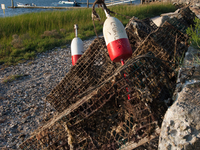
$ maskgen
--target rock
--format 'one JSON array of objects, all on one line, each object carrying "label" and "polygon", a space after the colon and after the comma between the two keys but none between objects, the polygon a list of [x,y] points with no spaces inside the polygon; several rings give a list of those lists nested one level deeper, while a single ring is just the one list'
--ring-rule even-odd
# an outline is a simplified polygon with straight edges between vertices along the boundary
[{"label": "rock", "polygon": [[169,19],[169,16],[165,15],[167,16],[156,17],[152,18],[152,20],[158,27],[162,26],[162,25],[165,21]]},{"label": "rock", "polygon": [[[195,63],[191,57],[192,54],[193,58],[198,50],[192,49],[194,48],[189,47],[188,51],[184,60],[183,67],[180,69],[178,77],[179,77],[176,91],[173,98],[175,101],[173,105],[168,109],[166,113],[162,124],[161,131],[159,139],[159,150],[200,150],[200,69],[199,64]],[[178,89],[181,87],[181,90]]]},{"label": "rock", "polygon": [[188,85],[179,93],[178,98],[174,104],[167,111],[162,124],[161,132],[159,142],[159,150],[169,150],[167,149],[174,150],[180,149],[187,150],[199,150],[200,148],[200,93],[199,95],[200,89],[200,83],[198,83],[193,86],[198,86],[198,89],[190,87],[193,85]]}]

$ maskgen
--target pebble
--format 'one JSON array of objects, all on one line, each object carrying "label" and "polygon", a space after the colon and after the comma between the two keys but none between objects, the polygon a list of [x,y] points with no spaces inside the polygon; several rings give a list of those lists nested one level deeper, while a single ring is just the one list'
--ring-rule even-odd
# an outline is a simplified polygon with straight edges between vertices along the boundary
[{"label": "pebble", "polygon": [[[57,47],[44,53],[38,54],[34,60],[30,60],[24,63],[21,63],[17,65],[4,68],[0,64],[0,149],[6,148],[11,149],[18,149],[18,146],[25,140],[30,137],[31,133],[32,132],[42,125],[43,122],[52,117],[55,112],[55,110],[47,101],[46,106],[46,110],[44,110],[45,106],[45,98],[62,79],[70,69],[72,67],[71,60],[71,53],[70,47],[68,44],[66,48]],[[23,76],[14,81],[5,83],[3,82],[6,77],[11,75],[21,75]],[[84,45],[84,50],[86,50],[96,37],[83,41]]]}]

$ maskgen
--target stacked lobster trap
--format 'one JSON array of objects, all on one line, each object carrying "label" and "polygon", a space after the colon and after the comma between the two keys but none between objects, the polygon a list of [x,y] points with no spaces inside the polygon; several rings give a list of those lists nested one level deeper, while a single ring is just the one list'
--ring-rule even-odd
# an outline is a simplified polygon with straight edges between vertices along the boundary
[{"label": "stacked lobster trap", "polygon": [[180,15],[176,17],[180,18],[184,18],[181,20],[185,20],[186,23],[187,21],[187,25],[190,26],[190,25],[194,26],[195,24],[194,20],[196,16],[197,17],[194,12],[191,11],[189,7],[186,7],[182,9],[181,8],[179,13]]},{"label": "stacked lobster trap", "polygon": [[129,22],[126,26],[125,28],[127,33],[128,39],[129,37],[129,42],[130,42],[133,53],[137,48],[138,46],[142,44],[142,43],[150,33],[157,29],[157,27],[155,23],[153,23],[153,21],[148,18],[144,19],[145,20],[140,20],[135,17],[132,17],[129,21]]},{"label": "stacked lobster trap", "polygon": [[178,19],[177,17],[175,17],[168,19],[167,22],[174,26],[176,28],[181,32],[186,35],[186,30],[188,27],[188,26],[184,19],[182,18]]},{"label": "stacked lobster trap", "polygon": [[77,62],[76,65],[71,68],[71,69],[62,80],[51,92],[46,98],[49,103],[59,112],[62,112],[72,104],[76,102],[77,100],[81,98],[81,93],[85,92],[87,89],[99,84],[113,74],[120,64],[114,63],[110,60],[106,47],[105,42],[102,37],[98,40],[99,39],[95,39],[93,42]]},{"label": "stacked lobster trap", "polygon": [[[114,72],[116,73],[99,85],[88,94],[67,109],[42,128],[20,146],[21,149],[70,149],[70,147],[74,149],[121,149],[129,147],[131,149],[135,148],[158,136],[163,116],[169,105],[165,101],[172,97],[173,91],[175,87],[175,82],[171,79],[175,77],[169,72],[173,72],[172,68],[166,67],[161,60],[149,54],[149,55],[140,56],[137,58],[128,60],[125,65],[119,68]],[[123,75],[126,74],[126,79]],[[130,99],[127,98],[129,94]]]},{"label": "stacked lobster trap", "polygon": [[178,64],[184,57],[184,55],[187,50],[187,44],[188,36],[179,31],[179,30],[166,21],[163,25],[154,31],[150,33],[142,43],[137,48],[133,53],[132,58],[136,57],[136,56],[144,54],[150,51],[157,57],[167,61],[169,61],[175,64]]},{"label": "stacked lobster trap", "polygon": [[[85,92],[99,84],[105,80],[114,73],[116,69],[120,66],[120,63],[114,63],[110,60],[105,43],[103,38],[98,39],[96,38],[93,42],[77,62],[66,75],[63,79],[51,92],[47,97],[47,101],[59,112],[64,111],[69,106],[74,103],[81,98],[81,93]],[[162,58],[167,61],[177,62],[183,57],[187,47],[185,44],[188,38],[186,34],[184,34],[179,30],[167,22],[161,27],[157,28],[155,24],[149,18],[142,20],[137,19],[133,16],[125,28],[133,51],[132,59],[133,58],[139,55],[145,54],[150,51],[153,52],[156,57]]]},{"label": "stacked lobster trap", "polygon": [[[175,67],[177,67],[177,61],[184,57],[187,47],[186,42],[188,38],[186,34],[181,32],[181,28],[176,28],[177,24],[170,24],[170,20],[166,22],[159,28],[148,18],[144,20],[140,20],[133,17],[125,28],[134,54],[126,62],[122,67],[119,63],[114,63],[110,60],[105,43],[104,38],[95,39],[89,47],[77,62],[66,75],[63,79],[51,92],[47,97],[47,101],[60,113],[32,134],[32,136],[20,145],[21,150],[30,149],[36,150],[41,149],[57,150],[72,149],[84,150],[101,149],[105,150],[125,149],[157,149],[157,142],[160,131],[160,127],[165,113],[168,107],[173,103],[171,98],[176,85],[176,78]],[[150,141],[156,142],[153,145]]]}]

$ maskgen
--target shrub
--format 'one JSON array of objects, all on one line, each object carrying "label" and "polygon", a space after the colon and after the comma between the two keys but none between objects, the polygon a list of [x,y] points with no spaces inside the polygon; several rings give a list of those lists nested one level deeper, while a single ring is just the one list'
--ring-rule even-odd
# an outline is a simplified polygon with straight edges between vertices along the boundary
[{"label": "shrub", "polygon": [[15,48],[22,48],[23,46],[23,40],[16,34],[15,33],[12,37],[13,39],[11,43],[11,45]]},{"label": "shrub", "polygon": [[16,80],[23,76],[24,75],[19,74],[21,75],[16,74],[18,75],[8,75],[10,76],[6,77],[3,79],[3,83],[11,82]]},{"label": "shrub", "polygon": [[60,32],[64,34],[66,33],[66,29],[62,29],[64,28],[60,29]]},{"label": "shrub", "polygon": [[29,34],[30,33],[26,33],[22,35],[21,38],[23,40],[30,40],[31,38]]},{"label": "shrub", "polygon": [[33,51],[31,52],[26,52],[24,56],[25,59],[27,60],[35,57],[35,52]]},{"label": "shrub", "polygon": [[186,31],[189,36],[190,36],[190,40],[188,41],[190,41],[192,46],[200,48],[200,20],[197,18],[196,17],[194,21],[195,23],[194,29],[192,26],[187,29]]},{"label": "shrub", "polygon": [[56,31],[58,30],[54,30],[50,31],[45,31],[44,34],[41,35],[41,38],[49,37],[56,38],[60,39],[61,37],[61,35]]}]

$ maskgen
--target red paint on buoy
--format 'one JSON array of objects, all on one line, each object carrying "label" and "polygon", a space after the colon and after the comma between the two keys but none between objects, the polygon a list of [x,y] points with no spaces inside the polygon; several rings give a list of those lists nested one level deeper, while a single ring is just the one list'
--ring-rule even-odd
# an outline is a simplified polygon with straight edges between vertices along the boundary
[{"label": "red paint on buoy", "polygon": [[130,46],[129,42],[127,38],[121,38],[123,39],[119,39],[111,42],[107,45],[108,52],[110,57],[113,62],[120,62],[122,58],[123,60],[124,58],[124,60],[129,58],[132,54],[132,50]]},{"label": "red paint on buoy", "polygon": [[72,55],[71,57],[72,61],[72,66],[73,64],[74,66],[77,61],[82,55]]}]

